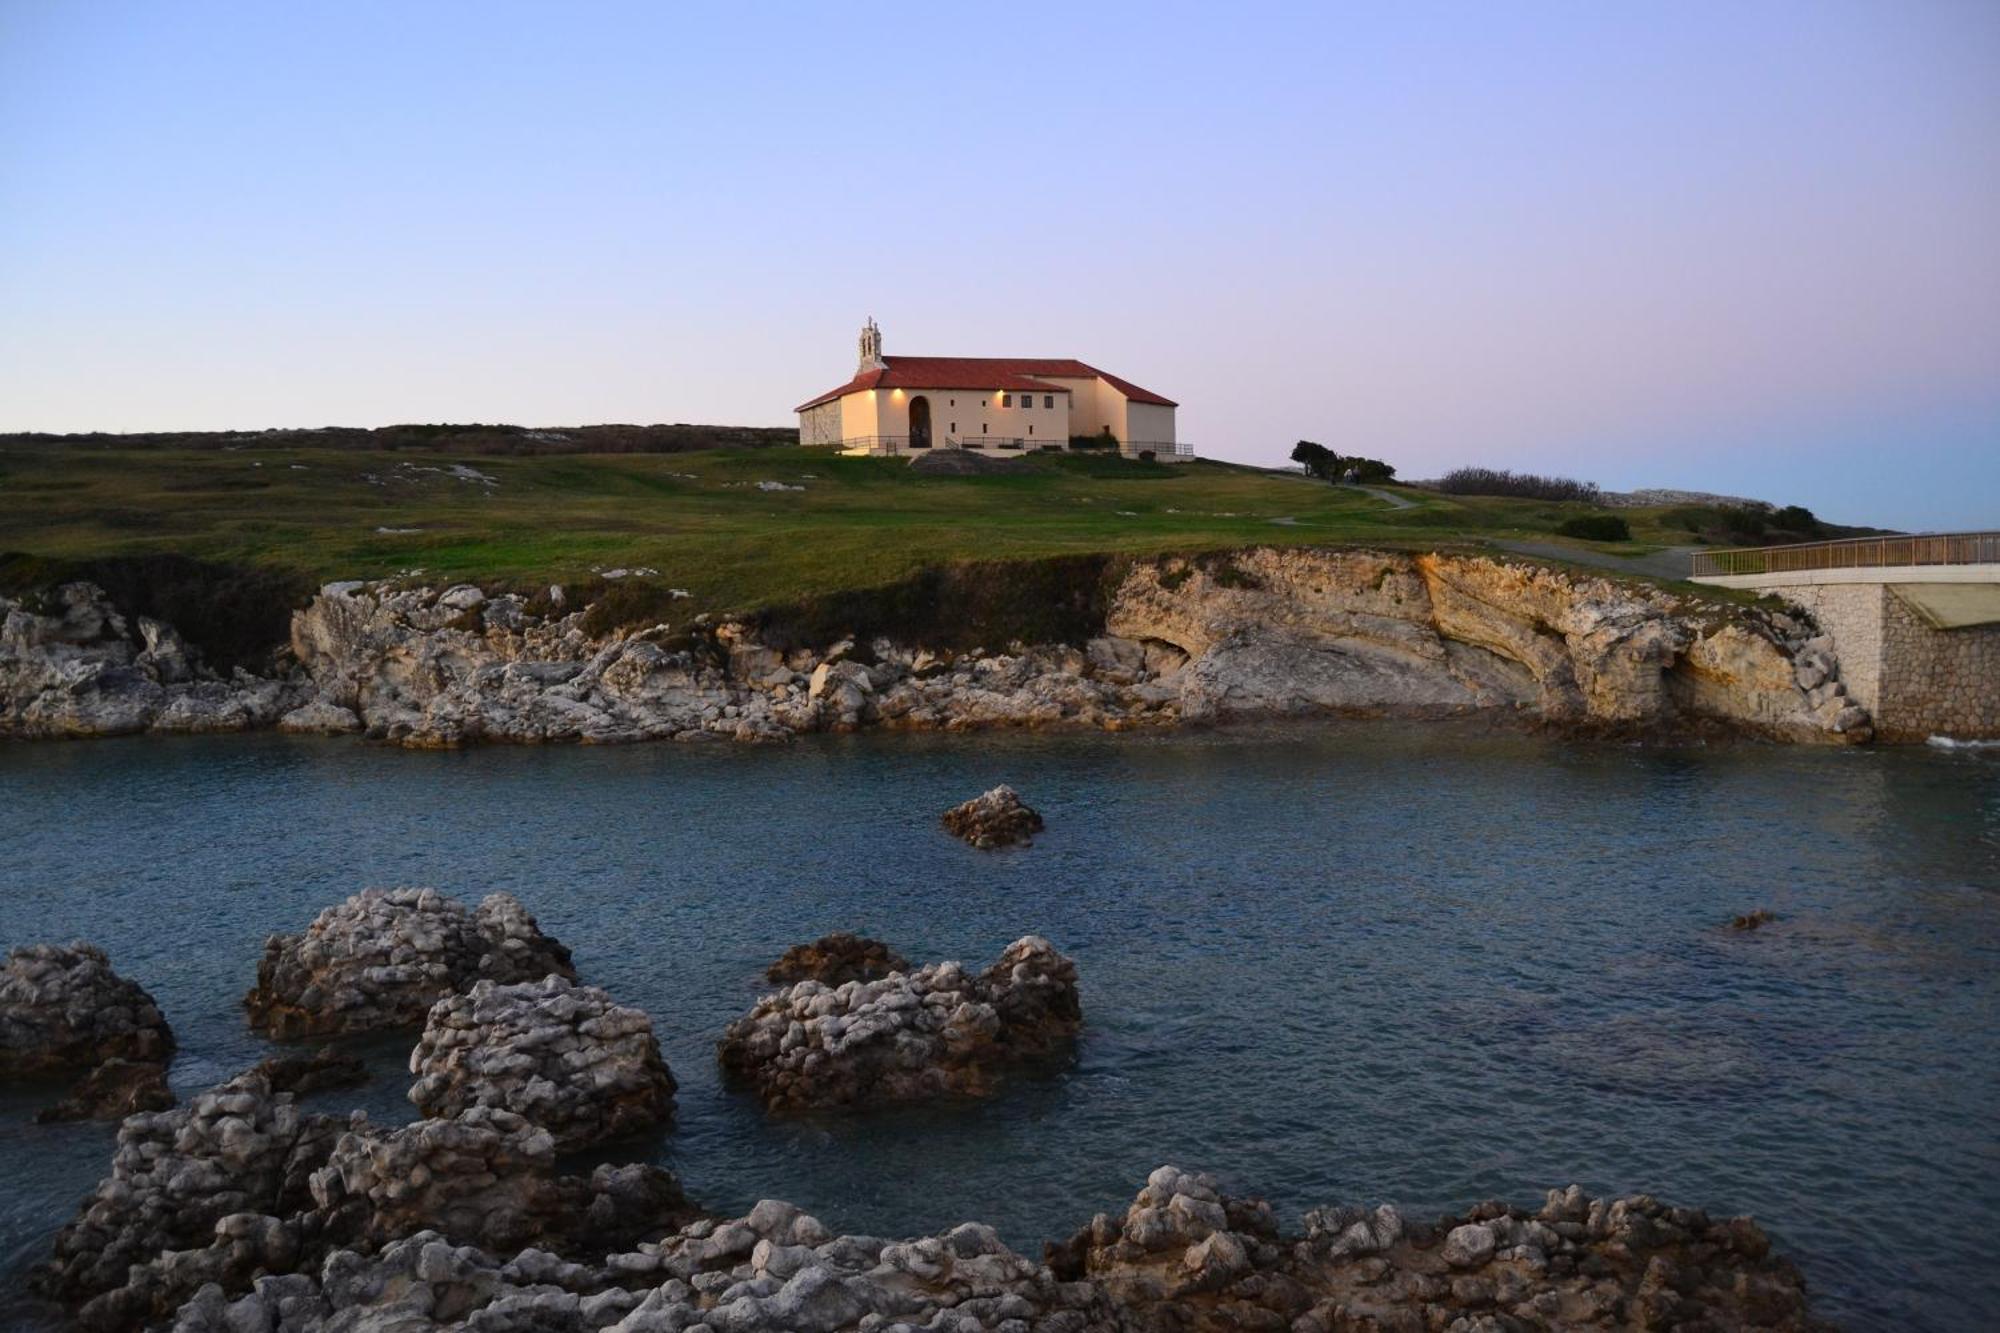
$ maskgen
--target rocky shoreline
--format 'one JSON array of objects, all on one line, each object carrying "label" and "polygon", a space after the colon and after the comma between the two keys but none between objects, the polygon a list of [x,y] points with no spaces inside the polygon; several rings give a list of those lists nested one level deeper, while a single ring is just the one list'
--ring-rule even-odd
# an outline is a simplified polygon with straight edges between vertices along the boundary
[{"label": "rocky shoreline", "polygon": [[[125,1117],[108,1174],[59,1237],[36,1282],[92,1333],[474,1333],[1107,1333],[1604,1328],[1812,1329],[1802,1278],[1747,1217],[1723,1221],[1647,1198],[1591,1199],[1573,1185],[1531,1211],[1491,1202],[1427,1223],[1387,1206],[1314,1208],[1288,1233],[1263,1201],[1228,1193],[1214,1177],[1161,1166],[1120,1215],[1101,1214],[1031,1259],[976,1222],[908,1240],[840,1234],[785,1202],[765,1199],[740,1218],[716,1217],[689,1200],[673,1174],[640,1161],[566,1173],[561,1154],[669,1128],[674,1087],[647,1015],[574,978],[568,955],[512,898],[490,897],[475,912],[432,890],[366,891],[321,914],[302,936],[273,936],[247,1013],[255,1025],[271,1018],[257,996],[282,989],[287,1030],[353,1032],[408,1025],[413,987],[436,989],[409,1065],[419,1119],[394,1127],[301,1109],[295,1090],[344,1086],[360,1070],[336,1051],[275,1057],[175,1108]],[[1037,936],[1017,940],[982,974],[947,961],[912,970],[882,942],[835,934],[788,953],[772,971],[796,976],[721,1035],[716,1056],[776,1113],[991,1094],[1002,1072],[1067,1045],[1083,1022],[1076,965]],[[159,1012],[88,946],[16,951],[5,1028],[19,1050],[56,1052],[71,1066],[170,1040]],[[84,993],[118,1000],[100,1036],[76,1031]]]},{"label": "rocky shoreline", "polygon": [[1112,730],[1307,716],[1498,716],[1564,728],[1649,736],[1720,732],[1786,742],[1848,744],[1870,739],[1869,716],[1845,697],[1831,643],[1804,618],[1480,555],[1259,547],[1219,555],[1132,561],[1107,593],[1097,634],[1080,643],[995,644],[960,651],[880,637],[775,647],[754,621],[662,623],[592,634],[588,609],[461,585],[443,588],[401,582],[329,584],[293,616],[290,643],[273,675],[210,672],[169,625],[123,615],[91,584],[69,584],[36,599],[0,599],[0,737],[20,739],[256,730],[355,735],[414,748],[489,742],[780,741],[815,731],[1067,728]]}]

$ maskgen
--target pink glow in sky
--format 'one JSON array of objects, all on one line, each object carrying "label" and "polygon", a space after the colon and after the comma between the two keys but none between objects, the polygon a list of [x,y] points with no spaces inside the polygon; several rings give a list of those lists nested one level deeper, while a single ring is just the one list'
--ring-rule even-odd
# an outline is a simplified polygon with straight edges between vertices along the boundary
[{"label": "pink glow in sky", "polygon": [[137,4],[0,1],[0,430],[194,429],[429,421],[789,423],[789,407],[851,374],[855,329],[873,313],[893,354],[1079,356],[1181,401],[1180,434],[1214,457],[1276,463],[1301,436],[1430,476],[1462,462],[1561,471],[1615,486],[1678,485],[1807,504],[1831,520],[1911,527],[2000,526],[2000,6],[1985,0],[1359,6],[866,6]]}]

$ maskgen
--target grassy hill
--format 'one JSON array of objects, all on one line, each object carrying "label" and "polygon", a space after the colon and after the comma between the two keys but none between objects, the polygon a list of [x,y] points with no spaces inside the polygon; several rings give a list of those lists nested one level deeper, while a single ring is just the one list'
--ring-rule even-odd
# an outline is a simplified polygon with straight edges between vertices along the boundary
[{"label": "grassy hill", "polygon": [[93,446],[16,436],[0,440],[0,552],[18,553],[11,582],[67,562],[174,555],[313,581],[379,577],[420,569],[431,578],[530,588],[591,582],[606,569],[647,570],[643,582],[692,594],[675,609],[744,610],[881,584],[938,563],[1096,553],[1187,552],[1260,543],[1474,544],[1511,538],[1568,550],[1638,556],[1690,538],[1669,511],[1625,510],[1636,540],[1603,546],[1554,537],[1556,526],[1588,506],[1495,498],[1458,498],[1399,488],[1407,509],[1362,492],[1240,466],[1204,462],[1179,466],[1082,455],[1035,457],[1010,475],[922,476],[898,460],[836,457],[821,449],[723,448],[698,452],[516,455],[313,445]]}]

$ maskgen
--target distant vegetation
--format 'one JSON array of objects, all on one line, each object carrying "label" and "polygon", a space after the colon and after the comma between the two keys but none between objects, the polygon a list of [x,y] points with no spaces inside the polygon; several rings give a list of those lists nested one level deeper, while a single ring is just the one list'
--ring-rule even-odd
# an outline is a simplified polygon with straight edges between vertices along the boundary
[{"label": "distant vegetation", "polygon": [[1292,461],[1301,464],[1310,475],[1332,482],[1350,479],[1359,483],[1378,483],[1393,480],[1396,470],[1394,466],[1381,460],[1358,456],[1342,455],[1313,441],[1299,440],[1290,455]]},{"label": "distant vegetation", "polygon": [[1559,535],[1594,541],[1627,541],[1632,537],[1627,519],[1617,515],[1603,514],[1578,516],[1564,520],[1556,529]]},{"label": "distant vegetation", "polygon": [[1551,501],[1576,501],[1595,503],[1602,497],[1597,483],[1558,477],[1479,467],[1463,467],[1450,472],[1436,483],[1436,489],[1448,494],[1498,496]]},{"label": "distant vegetation", "polygon": [[797,429],[671,424],[531,428],[505,424],[461,423],[410,423],[377,428],[333,427],[248,431],[55,434],[30,433],[0,434],[0,447],[53,445],[107,449],[328,449],[447,452],[485,456],[530,456],[572,454],[675,453],[706,449],[779,447],[797,444]]},{"label": "distant vegetation", "polygon": [[1662,522],[1693,534],[1703,543],[1734,546],[1770,545],[1812,541],[1853,531],[1848,529],[1834,530],[1817,518],[1810,509],[1795,504],[1782,507],[1756,504],[1683,505],[1663,512]]}]

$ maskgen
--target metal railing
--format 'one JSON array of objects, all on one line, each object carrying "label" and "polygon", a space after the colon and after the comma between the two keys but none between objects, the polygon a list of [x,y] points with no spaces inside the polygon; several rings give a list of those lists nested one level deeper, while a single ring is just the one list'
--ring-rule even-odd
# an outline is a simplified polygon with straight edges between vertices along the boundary
[{"label": "metal railing", "polygon": [[1691,577],[1802,572],[1843,569],[2000,563],[2000,531],[1851,538],[1759,548],[1739,548],[1691,553]]}]

